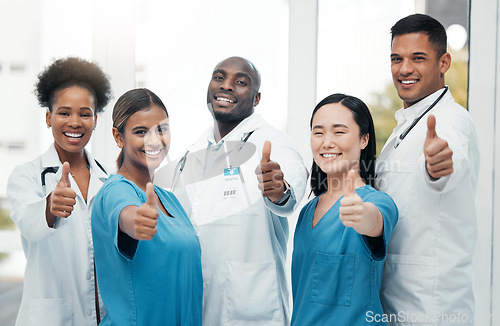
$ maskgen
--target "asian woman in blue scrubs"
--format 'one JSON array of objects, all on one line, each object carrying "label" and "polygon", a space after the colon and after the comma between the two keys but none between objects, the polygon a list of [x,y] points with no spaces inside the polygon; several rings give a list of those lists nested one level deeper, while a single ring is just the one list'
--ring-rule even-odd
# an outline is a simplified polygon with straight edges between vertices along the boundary
[{"label": "asian woman in blue scrubs", "polygon": [[118,99],[113,111],[113,135],[121,152],[117,161],[118,173],[110,176],[97,195],[92,213],[92,229],[94,241],[96,268],[99,288],[107,313],[99,325],[201,325],[202,298],[203,286],[201,266],[201,250],[199,240],[189,219],[174,194],[152,185],[154,171],[166,156],[169,148],[170,136],[168,113],[160,98],[148,89],[135,89],[127,92]]},{"label": "asian woman in blue scrubs", "polygon": [[376,148],[373,121],[367,106],[358,98],[342,94],[333,94],[322,100],[314,109],[311,120],[311,148],[314,160],[311,173],[311,189],[316,196],[301,210],[295,231],[292,261],[292,281],[293,303],[292,325],[385,325],[379,294],[387,246],[398,217],[396,205],[388,195],[374,189]]}]

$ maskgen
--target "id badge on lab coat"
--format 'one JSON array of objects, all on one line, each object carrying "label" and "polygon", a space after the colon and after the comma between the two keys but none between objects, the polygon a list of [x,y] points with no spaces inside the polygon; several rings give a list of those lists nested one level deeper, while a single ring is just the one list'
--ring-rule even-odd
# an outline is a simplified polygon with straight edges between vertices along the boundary
[{"label": "id badge on lab coat", "polygon": [[224,168],[224,182],[222,198],[224,199],[231,198],[236,198],[240,195],[241,187],[239,187],[241,175],[240,177],[240,167],[235,167],[233,168]]}]

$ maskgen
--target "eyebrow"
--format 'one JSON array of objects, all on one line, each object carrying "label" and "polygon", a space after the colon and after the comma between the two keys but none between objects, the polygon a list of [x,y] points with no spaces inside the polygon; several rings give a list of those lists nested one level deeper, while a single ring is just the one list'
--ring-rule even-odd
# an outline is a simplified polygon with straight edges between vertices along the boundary
[{"label": "eyebrow", "polygon": [[[145,126],[137,126],[132,129],[132,131],[133,131],[141,129],[145,129],[147,130],[152,129]],[[169,123],[167,122],[162,123],[158,124],[153,127],[152,128],[160,126],[169,126]]]},{"label": "eyebrow", "polygon": [[[249,74],[242,72],[237,72],[236,75],[238,77],[243,77],[248,79],[252,81],[253,80]],[[225,77],[227,73],[225,70],[221,69],[218,69],[214,70],[212,75],[214,75],[218,73],[223,74]]]},{"label": "eyebrow", "polygon": [[[428,55],[427,53],[423,52],[413,52],[412,55],[424,55],[424,56]],[[400,56],[400,54],[396,53],[391,53],[391,57]]]},{"label": "eyebrow", "polygon": [[[347,125],[341,124],[333,124],[332,127],[335,128],[345,128],[349,129]],[[325,127],[321,125],[316,125],[311,129],[325,129]]]}]

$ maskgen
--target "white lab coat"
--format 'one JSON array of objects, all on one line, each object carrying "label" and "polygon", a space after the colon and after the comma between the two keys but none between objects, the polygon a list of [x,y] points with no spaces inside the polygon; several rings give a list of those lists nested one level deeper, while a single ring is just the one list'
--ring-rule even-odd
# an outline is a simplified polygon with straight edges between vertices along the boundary
[{"label": "white lab coat", "polygon": [[[11,217],[18,227],[21,233],[23,248],[27,259],[22,300],[16,323],[17,326],[32,325],[46,326],[91,325],[96,325],[94,259],[90,215],[94,197],[108,176],[97,165],[90,153],[86,151],[87,158],[90,165],[90,181],[86,204],[76,183],[69,174],[72,189],[76,192],[76,204],[72,213],[68,218],[57,218],[53,228],[48,227],[45,215],[47,195],[54,190],[61,176],[62,165],[53,144],[47,151],[35,160],[16,167],[9,178],[7,192],[11,205]],[[41,173],[47,167],[59,167],[57,173],[46,173],[45,178],[46,185],[42,186]],[[102,316],[105,312],[101,302],[100,310]]]},{"label": "white lab coat", "polygon": [[[208,326],[274,325],[279,326],[289,325],[290,320],[289,301],[289,284],[285,271],[285,264],[289,231],[287,218],[297,207],[305,192],[307,172],[302,160],[288,136],[269,125],[258,115],[254,114],[243,121],[217,145],[214,139],[214,128],[210,128],[191,149],[174,193],[179,199],[198,232],[202,249],[202,263],[204,286],[203,325]],[[280,163],[285,179],[291,187],[292,195],[283,207],[263,198],[259,189],[255,170],[261,160],[263,143],[268,140],[272,142],[271,160]],[[229,164],[233,167],[240,167],[242,178],[237,177],[228,188],[223,173],[227,165],[225,147],[229,155]],[[158,171],[154,182],[169,189],[173,178],[171,170]],[[236,196],[223,197],[223,190],[236,190]],[[240,141],[253,131],[246,143]]]},{"label": "white lab coat", "polygon": [[[456,103],[449,91],[445,95],[432,110],[421,119],[395,150],[393,141],[441,94],[440,90],[408,108],[398,110],[395,115],[398,123],[377,161],[378,185],[381,190],[389,194],[397,204],[400,216],[388,248],[381,291],[381,298],[385,314],[392,315],[392,325],[466,325],[473,320],[474,313],[473,278],[472,261],[477,234],[475,201],[479,163],[479,151],[476,133],[468,112]],[[427,117],[429,113],[436,116],[436,134],[447,141],[453,152],[454,172],[449,176],[432,182],[426,173],[423,148],[427,130]]]}]

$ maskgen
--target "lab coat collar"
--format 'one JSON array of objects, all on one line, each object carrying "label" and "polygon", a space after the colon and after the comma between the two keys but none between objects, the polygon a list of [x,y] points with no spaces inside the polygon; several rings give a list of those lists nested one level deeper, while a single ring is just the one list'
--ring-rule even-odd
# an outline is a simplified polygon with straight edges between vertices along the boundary
[{"label": "lab coat collar", "polygon": [[[412,121],[422,114],[440,95],[443,92],[444,88],[442,88],[437,91],[431,94],[425,98],[405,109],[402,108],[395,112],[395,117],[399,125],[408,121]],[[452,99],[451,92],[448,90],[442,100],[447,99]]]},{"label": "lab coat collar", "polygon": [[206,136],[207,146],[219,146],[225,141],[239,141],[243,138],[249,133],[254,131],[265,124],[264,120],[260,114],[256,114],[254,113],[242,121],[229,133],[216,144],[214,131],[215,125],[210,128],[208,133]]},{"label": "lab coat collar", "polygon": [[[87,200],[89,200],[93,198],[106,180],[108,176],[96,163],[95,159],[93,157],[87,149],[84,149],[87,160],[90,166],[90,182],[88,191]],[[60,179],[62,172],[62,163],[60,162],[58,154],[53,143],[41,157],[42,170],[49,167],[59,167],[55,175],[58,181]]]}]

